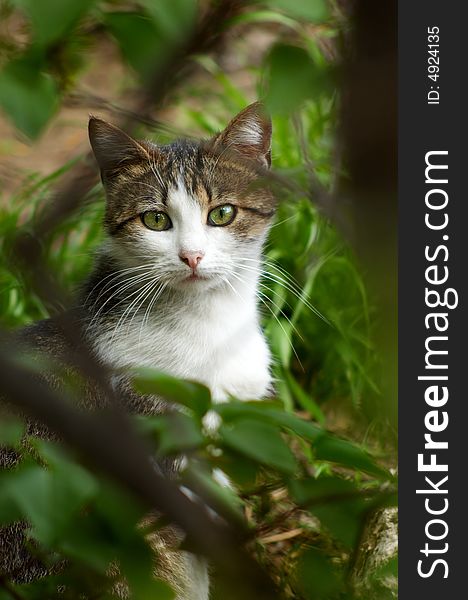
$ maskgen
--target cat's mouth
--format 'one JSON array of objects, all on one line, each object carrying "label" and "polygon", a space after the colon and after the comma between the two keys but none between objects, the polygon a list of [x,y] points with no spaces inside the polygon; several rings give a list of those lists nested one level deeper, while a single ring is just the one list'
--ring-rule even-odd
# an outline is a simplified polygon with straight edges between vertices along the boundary
[{"label": "cat's mouth", "polygon": [[183,279],[183,282],[188,283],[199,281],[206,281],[208,278],[196,272],[192,272],[192,273]]},{"label": "cat's mouth", "polygon": [[191,271],[187,273],[181,274],[174,283],[176,287],[180,286],[182,289],[186,289],[190,287],[204,289],[207,287],[211,287],[217,282],[219,278],[212,273],[201,272],[197,270],[195,271]]}]

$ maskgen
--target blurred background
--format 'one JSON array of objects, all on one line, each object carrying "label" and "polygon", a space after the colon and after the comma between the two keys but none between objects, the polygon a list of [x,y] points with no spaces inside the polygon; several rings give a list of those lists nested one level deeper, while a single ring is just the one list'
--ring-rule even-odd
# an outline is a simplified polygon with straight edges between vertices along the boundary
[{"label": "blurred background", "polygon": [[[210,137],[250,102],[262,98],[273,119],[272,166],[280,207],[265,251],[266,265],[260,296],[263,324],[274,354],[277,395],[269,420],[254,412],[221,414],[226,429],[217,440],[210,439],[195,417],[189,428],[194,464],[202,462],[209,478],[213,467],[222,466],[237,485],[222,501],[239,512],[250,535],[247,552],[270,573],[281,594],[288,598],[394,598],[396,573],[395,542],[380,559],[378,549],[384,531],[395,533],[394,514],[384,508],[395,503],[396,431],[396,196],[395,6],[355,0],[270,0],[266,2],[163,0],[0,0],[0,322],[5,332],[61,312],[72,300],[74,291],[90,270],[95,250],[102,241],[103,193],[87,140],[87,121],[90,114],[106,119],[138,137],[164,143],[179,137]],[[32,538],[46,556],[57,552],[73,561],[73,578],[62,584],[70,590],[99,582],[105,597],[113,591],[102,581],[111,543],[131,583],[136,579],[127,540],[91,529],[80,550],[71,528],[55,531],[46,510],[41,518],[54,533],[42,537],[32,509],[7,492],[0,514],[6,524],[17,516],[33,522]],[[120,503],[122,493],[88,465],[86,475],[98,491],[82,496],[83,505],[94,506],[90,519],[113,530],[116,516],[109,507]],[[73,452],[40,448],[36,475],[46,465],[65,488],[63,463],[81,469]],[[157,452],[172,455],[186,449],[164,420],[149,427]],[[44,598],[44,587],[9,582],[0,587],[0,598]],[[0,443],[20,447],[24,438],[20,420],[0,426]],[[35,257],[22,252],[18,239],[25,233],[37,243]],[[44,270],[60,291],[58,295],[38,284],[36,276]],[[116,511],[130,531],[136,522],[135,510]],[[103,555],[92,561],[85,557],[98,538]],[[213,597],[231,598],[220,577]],[[12,470],[5,489],[22,489]],[[131,588],[135,598],[147,598],[151,588]],[[54,578],[46,589],[51,599],[58,584]],[[255,421],[257,429],[243,429],[247,417]],[[161,587],[158,598],[172,597]]]}]

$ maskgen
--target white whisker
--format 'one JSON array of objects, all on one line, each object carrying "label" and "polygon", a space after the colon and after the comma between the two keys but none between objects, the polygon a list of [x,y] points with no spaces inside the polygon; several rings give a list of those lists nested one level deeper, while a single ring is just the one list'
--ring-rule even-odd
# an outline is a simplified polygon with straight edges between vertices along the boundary
[{"label": "white whisker", "polygon": [[143,330],[149,319],[150,314],[153,307],[157,300],[162,294],[167,285],[167,282],[163,282],[160,286],[156,288],[156,290],[153,295],[153,297],[149,303],[144,315],[140,329],[139,336],[139,345],[141,342],[141,338]]},{"label": "white whisker", "polygon": [[82,306],[86,306],[87,303],[94,290],[99,286],[105,281],[111,277],[113,277],[112,281],[121,276],[120,274],[127,272],[131,272],[152,266],[150,265],[152,264],[142,265],[131,267],[125,269],[121,269],[117,271],[113,271],[105,277],[98,281],[98,282],[91,290],[84,301]]},{"label": "white whisker", "polygon": [[150,168],[157,180],[164,190],[165,186],[155,161],[154,156],[149,158],[149,162]]},{"label": "white whisker", "polygon": [[133,307],[138,305],[139,300],[143,297],[144,298],[147,291],[153,286],[154,280],[152,280],[144,285],[144,286],[128,296],[127,299],[130,298],[136,294],[136,298],[127,306],[121,315],[115,327],[114,327],[112,336],[110,342],[112,344],[116,335],[120,329],[123,329],[123,325],[126,319],[131,313]]},{"label": "white whisker", "polygon": [[[148,273],[141,275],[141,279],[137,279],[136,281],[126,282],[115,291],[102,305],[99,309],[93,316],[86,330],[87,331],[91,328],[94,323],[99,317],[100,315],[107,314],[102,312],[106,305],[114,298],[128,289],[131,288],[153,276],[152,274]],[[130,297],[134,296],[140,290],[136,290],[129,295],[122,299],[114,305],[114,307],[119,305],[126,301]]]},{"label": "white whisker", "polygon": [[[310,310],[329,325],[332,325],[328,319],[314,306],[310,302],[307,298],[305,292],[293,281],[289,281],[282,276],[262,269],[259,266],[243,265],[239,263],[237,267],[246,271],[250,271],[259,274],[259,276],[263,277],[283,287],[296,297]],[[260,261],[258,261],[257,265],[261,265]],[[272,265],[267,265],[268,266],[274,266]]]},{"label": "white whisker", "polygon": [[[266,295],[259,291],[256,291],[256,295],[259,300],[264,304],[278,324],[282,330],[300,366],[304,370],[302,363],[286,330],[278,317],[271,308],[268,303],[264,298],[267,298],[271,303],[271,300]],[[289,323],[294,331],[301,337],[297,330],[288,317],[281,311],[281,313]],[[243,279],[237,274],[231,272],[231,275],[243,283],[245,283]]]}]

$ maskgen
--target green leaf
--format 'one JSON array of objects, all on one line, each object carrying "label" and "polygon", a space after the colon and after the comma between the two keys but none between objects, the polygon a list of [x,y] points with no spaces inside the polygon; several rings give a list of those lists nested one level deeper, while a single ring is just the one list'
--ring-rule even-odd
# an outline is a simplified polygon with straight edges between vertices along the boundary
[{"label": "green leaf", "polygon": [[223,421],[229,422],[241,418],[257,418],[261,420],[268,415],[274,415],[277,413],[282,413],[281,406],[277,403],[269,401],[248,401],[230,400],[232,401],[216,404],[213,406],[213,410],[219,414],[222,417]]},{"label": "green leaf", "polygon": [[297,503],[305,507],[320,520],[323,525],[341,542],[351,548],[356,544],[364,515],[367,509],[367,503],[359,494],[357,488],[352,482],[335,477],[319,477],[318,479],[294,480],[290,481],[289,486],[292,496]]},{"label": "green leaf", "polygon": [[183,405],[189,408],[197,415],[201,417],[208,411],[211,406],[211,397],[209,389],[201,383],[179,379],[153,369],[145,368],[141,368],[133,371],[135,373],[134,380],[134,385],[136,390],[143,394],[149,394],[158,395],[172,402]]},{"label": "green leaf", "polygon": [[49,458],[53,456],[48,469],[33,465],[27,465],[11,473],[4,487],[6,495],[14,502],[21,512],[24,518],[30,522],[33,527],[33,535],[39,541],[45,544],[52,544],[58,539],[70,522],[78,512],[97,492],[97,484],[94,478],[82,467],[67,460],[47,442],[36,440],[37,445],[43,449],[48,447]]},{"label": "green leaf", "polygon": [[49,45],[64,36],[89,9],[97,0],[14,0],[15,4],[24,10],[31,20],[35,42],[41,45]]},{"label": "green leaf", "polygon": [[147,600],[150,598],[154,598],[158,600],[172,600],[176,599],[176,594],[170,585],[164,581],[159,579],[155,579],[152,573],[152,563],[150,569],[145,572],[147,579],[143,579],[137,570],[133,588],[135,600]]},{"label": "green leaf", "polygon": [[220,505],[223,509],[224,514],[228,513],[231,519],[239,523],[244,523],[243,503],[231,486],[222,485],[216,480],[212,473],[207,472],[192,462],[187,469],[182,475],[182,481],[187,484],[192,491],[206,499],[216,511]]},{"label": "green leaf", "polygon": [[198,424],[190,417],[181,413],[172,413],[170,414],[153,417],[143,417],[138,420],[140,429],[147,432],[152,432],[156,434],[158,447],[158,454],[164,455],[177,454],[185,451],[189,451],[199,447],[204,443]]},{"label": "green leaf", "polygon": [[61,509],[60,502],[57,504],[51,493],[53,486],[51,473],[39,467],[34,467],[21,468],[7,483],[5,492],[15,503],[19,508],[24,518],[28,520],[34,528],[35,538],[47,542],[55,538],[57,513]]},{"label": "green leaf", "polygon": [[77,560],[84,564],[88,565],[97,571],[104,574],[108,571],[110,563],[115,560],[118,552],[116,546],[115,539],[110,539],[107,530],[103,527],[103,523],[93,514],[80,519],[70,525],[64,533],[63,539],[59,541],[58,548],[69,557]]},{"label": "green leaf", "polygon": [[240,453],[228,448],[224,448],[222,456],[218,458],[215,464],[218,464],[222,471],[226,473],[230,480],[242,488],[247,490],[253,488],[256,484],[259,467],[259,465]]},{"label": "green leaf", "polygon": [[223,422],[230,423],[242,418],[253,419],[283,427],[312,443],[317,459],[324,460],[337,463],[355,470],[360,470],[381,478],[391,478],[390,474],[384,469],[378,466],[370,455],[364,450],[351,442],[338,438],[312,422],[304,420],[292,413],[282,411],[273,404],[262,401],[246,402],[234,401],[216,405],[212,408],[222,417]]},{"label": "green leaf", "polygon": [[296,469],[296,462],[292,453],[288,446],[282,437],[278,428],[270,424],[255,420],[240,419],[226,425],[222,425],[218,431],[224,444],[265,465],[286,473],[293,473]]},{"label": "green leaf", "polygon": [[108,481],[102,481],[100,488],[99,493],[95,500],[95,504],[96,510],[105,522],[110,539],[122,541],[133,540],[135,533],[135,527],[144,517],[146,513],[145,507],[129,492]]},{"label": "green leaf", "polygon": [[307,600],[316,600],[333,598],[337,597],[342,588],[343,584],[341,575],[334,566],[328,557],[321,551],[315,548],[311,548],[302,554],[299,560],[297,570],[299,581]]},{"label": "green leaf", "polygon": [[296,30],[298,29],[298,25],[297,21],[277,12],[266,10],[260,10],[256,11],[247,11],[235,16],[228,21],[229,26],[231,26],[248,23],[278,23]]},{"label": "green leaf", "polygon": [[12,120],[16,127],[32,139],[37,138],[57,109],[59,99],[56,85],[52,77],[43,72],[39,57],[30,55],[12,61],[6,65],[0,73],[0,105]]},{"label": "green leaf", "polygon": [[[14,584],[10,584],[16,595],[14,596],[9,596],[9,600],[13,600],[13,598],[21,598],[21,600],[41,600],[45,599],[56,600],[59,596],[56,589],[63,584],[65,580],[69,583],[68,577],[61,574],[61,576],[51,575],[35,579],[28,583]],[[72,590],[77,594],[82,591],[84,582],[83,573],[79,581],[72,581],[76,584]]]},{"label": "green leaf", "polygon": [[320,407],[308,393],[306,393],[296,380],[290,371],[286,371],[282,374],[286,379],[290,388],[299,404],[306,410],[322,425],[325,423],[325,416]]},{"label": "green leaf", "polygon": [[310,442],[315,443],[318,438],[324,435],[324,431],[317,425],[309,421],[307,421],[299,417],[292,413],[280,412],[269,410],[267,418],[275,419],[277,423],[287,428],[296,434]]},{"label": "green leaf", "polygon": [[290,16],[300,20],[315,22],[323,22],[329,15],[328,7],[326,0],[265,0],[264,3],[274,9],[278,9],[283,11]]},{"label": "green leaf", "polygon": [[105,24],[118,42],[123,56],[128,62],[142,77],[146,77],[163,63],[169,51],[168,45],[162,38],[152,19],[139,13],[125,12],[115,12],[105,14]]},{"label": "green leaf", "polygon": [[171,3],[152,0],[143,0],[143,4],[153,19],[159,31],[167,40],[178,41],[183,40],[194,26],[198,9],[198,0],[171,0]]},{"label": "green leaf", "polygon": [[330,435],[327,435],[320,438],[315,445],[315,454],[317,459],[335,462],[353,469],[363,471],[380,478],[391,479],[391,475],[384,469],[378,466],[366,451],[352,443],[347,441]]},{"label": "green leaf", "polygon": [[23,518],[23,513],[15,500],[9,492],[8,487],[10,481],[15,475],[14,471],[6,471],[4,472],[0,472],[0,524],[5,525],[12,523]]},{"label": "green leaf", "polygon": [[7,417],[7,418],[0,416],[0,446],[13,447],[17,447],[20,443],[24,434],[25,427],[23,422],[17,419]]},{"label": "green leaf", "polygon": [[307,51],[301,47],[282,44],[277,44],[272,49],[267,58],[268,77],[266,103],[271,113],[289,113],[297,109],[308,98],[316,97],[325,90],[328,82],[328,75],[324,68],[317,65]]},{"label": "green leaf", "polygon": [[293,347],[292,337],[294,332],[291,324],[285,319],[281,317],[277,317],[275,318],[272,316],[267,325],[267,331],[274,355],[277,356],[281,364],[284,368],[286,370],[290,364]]},{"label": "green leaf", "polygon": [[149,546],[142,537],[135,536],[133,540],[125,545],[124,552],[119,555],[119,564],[124,575],[129,584],[131,592],[131,597],[135,600],[149,600],[151,597],[159,600],[174,600],[175,594],[171,587],[166,583],[160,580],[154,578],[153,572],[154,566],[154,555]]},{"label": "green leaf", "polygon": [[277,404],[261,401],[246,402],[232,401],[228,403],[217,404],[213,408],[222,417],[223,421],[229,422],[240,418],[257,419],[262,422],[266,422],[283,427],[299,435],[308,441],[315,442],[319,436],[324,435],[324,430],[315,424],[300,418],[293,413],[286,412],[280,409]]}]

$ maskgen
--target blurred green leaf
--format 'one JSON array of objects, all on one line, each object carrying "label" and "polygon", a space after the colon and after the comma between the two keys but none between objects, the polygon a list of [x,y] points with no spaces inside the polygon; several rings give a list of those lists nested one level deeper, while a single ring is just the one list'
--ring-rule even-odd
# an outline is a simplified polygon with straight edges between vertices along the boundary
[{"label": "blurred green leaf", "polygon": [[298,403],[313,417],[322,425],[325,423],[325,416],[319,405],[314,400],[311,395],[306,392],[299,384],[294,377],[289,371],[285,371],[284,375]]},{"label": "blurred green leaf", "polygon": [[223,508],[223,514],[226,514],[237,523],[243,523],[244,518],[243,511],[243,504],[232,487],[219,482],[219,474],[213,474],[203,469],[198,465],[191,463],[182,475],[182,479],[195,493],[200,495],[208,501],[215,510],[220,506]]},{"label": "blurred green leaf", "polygon": [[317,459],[335,462],[356,470],[361,470],[377,477],[387,479],[392,477],[388,471],[378,466],[367,452],[349,441],[330,436],[323,436],[317,442],[315,446],[315,454]]},{"label": "blurred green leaf", "polygon": [[153,369],[145,368],[140,368],[133,371],[134,375],[133,381],[136,390],[143,394],[151,394],[158,395],[172,402],[183,405],[191,409],[197,416],[201,417],[211,408],[211,395],[209,389],[204,385],[200,383],[192,381],[182,380]]},{"label": "blurred green leaf", "polygon": [[307,98],[316,97],[327,89],[328,77],[328,72],[316,64],[308,52],[301,47],[283,44],[276,44],[270,52],[267,58],[268,75],[266,104],[271,113],[290,113],[299,108]]},{"label": "blurred green leaf", "polygon": [[68,527],[58,544],[59,549],[67,556],[93,568],[97,571],[103,574],[107,572],[112,561],[115,561],[118,551],[115,538],[110,537],[104,523],[94,515],[87,515]]},{"label": "blurred green leaf", "polygon": [[329,15],[328,6],[326,0],[263,0],[263,3],[274,9],[279,9],[294,18],[306,21],[317,22],[323,22]]},{"label": "blurred green leaf", "polygon": [[8,487],[12,477],[11,472],[8,471],[4,472],[0,472],[0,524],[5,525],[10,524],[23,518],[23,514],[18,504],[9,492]]},{"label": "blurred green leaf", "polygon": [[131,493],[123,489],[108,481],[101,481],[99,492],[94,502],[97,511],[101,518],[105,518],[106,525],[109,535],[115,540],[133,540],[135,533],[135,526],[143,519],[146,514],[146,509]]},{"label": "blurred green leaf", "polygon": [[254,11],[247,11],[233,17],[229,22],[230,25],[236,25],[246,23],[269,23],[267,22],[278,23],[296,30],[298,28],[298,24],[296,20],[285,15],[271,10],[256,10]]},{"label": "blurred green leaf", "polygon": [[310,548],[301,555],[298,564],[297,573],[300,584],[307,600],[328,600],[337,597],[342,588],[343,584],[342,577],[339,571],[332,563],[328,557],[321,551],[315,548]]},{"label": "blurred green leaf", "polygon": [[56,85],[52,77],[42,71],[42,65],[39,57],[32,55],[26,55],[7,64],[0,73],[0,105],[13,121],[16,127],[29,137],[34,139],[38,137],[58,107],[58,94]]},{"label": "blurred green leaf", "polygon": [[176,595],[170,586],[166,583],[155,578],[153,574],[154,564],[154,556],[148,544],[147,545],[141,537],[135,537],[132,543],[127,543],[124,551],[119,558],[121,569],[131,589],[131,597],[137,600],[146,600],[153,598],[160,600],[173,600]]},{"label": "blurred green leaf", "polygon": [[204,441],[200,431],[200,427],[188,416],[180,413],[173,413],[156,417],[144,417],[139,420],[140,428],[144,431],[156,434],[158,454],[163,455],[178,454],[184,451],[189,451],[201,446]]},{"label": "blurred green leaf", "polygon": [[34,33],[34,41],[40,45],[48,45],[62,38],[73,26],[89,9],[92,5],[96,3],[96,0],[14,0],[14,3],[24,10],[31,20]]},{"label": "blurred green leaf", "polygon": [[290,430],[311,442],[315,442],[318,437],[324,435],[324,430],[317,425],[301,418],[292,413],[286,412],[280,409],[278,405],[263,401],[242,402],[236,401],[232,401],[228,403],[216,404],[213,409],[221,416],[224,422],[230,422],[240,419],[257,419],[261,422],[268,422],[275,425],[284,427]]},{"label": "blurred green leaf", "polygon": [[221,456],[217,459],[216,463],[227,475],[233,482],[242,488],[247,489],[254,487],[256,482],[260,465],[244,455],[229,448],[225,447]]},{"label": "blurred green leaf", "polygon": [[222,441],[228,446],[256,460],[265,465],[286,473],[293,473],[296,469],[296,462],[291,451],[279,432],[278,428],[270,424],[255,420],[241,419],[220,427],[219,432]]},{"label": "blurred green leaf", "polygon": [[287,369],[290,363],[293,350],[293,344],[292,340],[293,334],[293,326],[285,319],[281,317],[277,317],[276,319],[273,319],[268,323],[267,328],[274,355],[278,357],[283,367]]},{"label": "blurred green leaf", "polygon": [[188,35],[196,20],[198,8],[198,0],[173,0],[169,3],[164,1],[150,0],[143,0],[143,4],[153,19],[160,33],[167,40],[171,42],[182,40]]},{"label": "blurred green leaf", "polygon": [[142,77],[146,77],[157,69],[164,61],[167,56],[168,50],[167,44],[162,38],[153,20],[149,17],[139,13],[127,12],[105,13],[105,24],[118,42],[123,56],[128,62]]},{"label": "blurred green leaf", "polygon": [[353,548],[357,541],[368,505],[360,494],[358,489],[352,482],[336,477],[320,477],[316,479],[310,478],[303,480],[292,480],[289,485],[291,493],[296,502],[310,510],[332,534],[335,538],[350,548]]},{"label": "blurred green leaf", "polygon": [[[97,484],[93,477],[85,470],[75,463],[66,460],[53,451],[49,443],[49,457],[53,456],[50,468],[44,468],[32,465],[27,465],[9,473],[4,485],[4,493],[16,504],[23,516],[33,527],[33,535],[39,541],[46,544],[53,544],[77,513],[97,492]],[[38,445],[46,446],[46,442],[39,442]]]},{"label": "blurred green leaf", "polygon": [[3,445],[9,447],[15,447],[19,445],[24,434],[25,428],[24,423],[17,419],[2,416],[0,412],[0,447]]},{"label": "blurred green leaf", "polygon": [[317,425],[301,418],[292,413],[282,411],[277,408],[272,407],[271,403],[258,401],[254,402],[232,402],[215,405],[214,410],[228,423],[244,418],[257,419],[261,422],[267,422],[284,427],[307,440],[313,444],[316,459],[335,462],[353,469],[361,470],[378,477],[387,479],[391,477],[387,471],[378,466],[370,455],[364,450],[351,442],[339,438],[329,433]]}]

